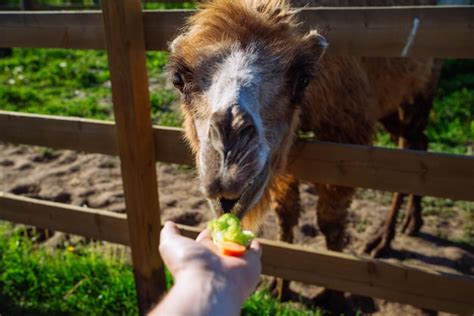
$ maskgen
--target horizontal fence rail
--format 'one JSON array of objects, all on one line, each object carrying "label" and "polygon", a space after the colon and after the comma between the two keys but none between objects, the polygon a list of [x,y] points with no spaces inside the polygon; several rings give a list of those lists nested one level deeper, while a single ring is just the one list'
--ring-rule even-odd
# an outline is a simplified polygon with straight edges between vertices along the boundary
[{"label": "horizontal fence rail", "polygon": [[[318,142],[300,142],[295,145],[290,159],[289,171],[303,180],[338,185],[369,188],[390,191],[474,201],[474,156],[453,155],[353,145]],[[0,141],[21,144],[33,145],[111,155],[117,155],[117,145],[114,133],[115,127],[114,123],[100,121],[39,115],[0,111]],[[182,130],[177,128],[154,127],[154,135],[157,161],[181,164],[193,164],[193,158],[183,138]]]},{"label": "horizontal fence rail", "polygon": [[[326,251],[319,251],[294,245],[261,240],[263,251],[262,265],[264,274],[321,286],[343,291],[411,304],[420,307],[461,314],[472,314],[474,307],[472,296],[474,292],[474,278],[418,269],[367,258],[360,258],[344,254]],[[46,228],[127,245],[129,245],[128,228],[125,215],[104,211],[33,199],[0,192],[0,219]],[[196,237],[199,230],[185,226],[181,226],[182,233],[189,237]]]},{"label": "horizontal fence rail", "polygon": [[126,215],[113,212],[45,201],[0,192],[0,220],[4,220],[38,227],[39,228],[56,230],[99,240],[125,245],[130,245]]},{"label": "horizontal fence rail", "polygon": [[[305,28],[317,28],[326,36],[330,44],[329,52],[333,54],[384,57],[401,57],[405,51],[407,57],[474,58],[474,6],[437,7],[433,6],[424,7],[387,7],[303,8],[299,14],[304,23]],[[0,12],[0,47],[72,48],[79,49],[105,49],[105,43],[102,17],[99,11],[79,12]],[[183,24],[185,18],[196,11],[190,10],[169,10],[165,11],[144,11],[144,23],[146,47],[150,50],[166,50],[169,42]],[[409,35],[416,29],[414,36]]]}]

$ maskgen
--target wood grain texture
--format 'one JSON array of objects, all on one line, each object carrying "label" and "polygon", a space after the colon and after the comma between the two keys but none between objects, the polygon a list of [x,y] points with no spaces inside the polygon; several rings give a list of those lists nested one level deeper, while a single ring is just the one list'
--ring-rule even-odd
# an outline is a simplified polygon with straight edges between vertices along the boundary
[{"label": "wood grain texture", "polygon": [[[371,296],[392,301],[411,304],[415,306],[459,314],[472,314],[474,307],[472,296],[474,292],[474,277],[455,275],[428,270],[411,268],[402,264],[395,264],[363,257],[357,257],[340,253],[310,249],[306,247],[264,240],[260,240],[263,250],[262,264],[264,274],[275,276],[367,296]],[[42,227],[125,244],[129,244],[128,229],[125,216],[110,212],[83,208],[0,193],[0,219]],[[196,228],[180,225],[181,234],[194,239],[200,231]]]},{"label": "wood grain texture", "polygon": [[[306,28],[317,28],[328,39],[330,46],[327,53],[346,55],[378,57],[401,57],[409,36],[412,30],[415,19],[419,19],[419,26],[410,49],[406,56],[415,57],[474,58],[474,6],[456,7],[415,6],[413,7],[371,7],[359,8],[355,7],[345,8],[307,8],[300,13]],[[459,43],[465,40],[469,42]]]},{"label": "wood grain texture", "polygon": [[0,140],[16,144],[21,144],[41,146],[57,149],[66,149],[91,153],[97,153],[116,156],[118,153],[114,122],[108,122],[95,120],[63,117],[0,111]]},{"label": "wood grain texture", "polygon": [[99,240],[126,245],[130,245],[126,215],[107,211],[87,208],[34,199],[26,197],[0,192],[0,219],[23,224],[30,225],[45,229],[56,230]]},{"label": "wood grain texture", "polygon": [[391,149],[375,147],[319,142],[300,142],[294,147],[289,168],[290,172],[296,175],[301,179],[314,182],[342,185],[352,187],[362,187],[394,192],[398,192],[465,200],[474,201],[474,156],[469,156],[434,153],[430,153],[422,151]]},{"label": "wood grain texture", "polygon": [[76,12],[15,12],[0,12],[0,47],[23,47],[46,48],[63,48],[86,49],[105,49],[104,29],[102,19],[102,15],[99,11],[93,12],[88,11]]},{"label": "wood grain texture", "polygon": [[401,264],[390,264],[386,262],[362,257],[355,257],[335,252],[309,250],[301,246],[287,244],[283,246],[277,242],[265,241],[262,246],[264,255],[262,259],[263,273],[291,280],[295,280],[306,283],[316,284],[333,289],[389,300],[406,303],[419,307],[460,314],[472,314],[474,310],[474,302],[472,298],[474,287],[474,278],[445,274],[433,271],[410,268]]},{"label": "wood grain texture", "polygon": [[[289,160],[289,170],[304,181],[316,182],[374,189],[474,201],[474,157],[414,151],[318,142],[300,142],[294,148],[293,153]],[[113,155],[117,153],[113,133],[114,124],[97,121],[5,112],[0,111],[0,141],[68,149]],[[183,138],[182,129],[173,128],[154,127],[155,158],[161,162],[184,164],[193,164],[193,158]]]},{"label": "wood grain texture", "polygon": [[[21,144],[41,146],[57,149],[64,149],[117,156],[118,153],[114,122],[75,118],[0,111],[0,141]],[[156,161],[179,164],[194,164],[192,155],[186,143],[181,129],[169,127],[153,127]]]},{"label": "wood grain texture", "polygon": [[[474,58],[474,6],[435,7],[424,6],[422,7],[361,7],[339,8],[322,7],[316,8],[305,8],[299,13],[306,29],[313,28],[320,30],[330,43],[328,53],[339,55],[347,55],[381,57],[400,57],[405,47],[415,19],[419,19],[419,27],[407,56],[418,57],[463,58]],[[105,45],[103,27],[100,12],[1,12],[0,17],[0,47],[43,47],[103,49]],[[150,50],[167,50],[169,41],[176,36],[186,17],[193,13],[193,10],[173,10],[169,11],[148,11],[144,13],[144,20],[146,48]]]},{"label": "wood grain texture", "polygon": [[147,72],[146,67],[145,47],[141,4],[139,0],[103,0],[102,5],[112,89],[113,106],[116,123],[116,130],[118,149],[120,160],[128,222],[133,265],[138,298],[139,313],[144,316],[154,304],[155,305],[166,290],[166,286],[163,262],[158,252],[160,227],[160,218],[157,177],[155,165],[155,151],[150,110]]}]

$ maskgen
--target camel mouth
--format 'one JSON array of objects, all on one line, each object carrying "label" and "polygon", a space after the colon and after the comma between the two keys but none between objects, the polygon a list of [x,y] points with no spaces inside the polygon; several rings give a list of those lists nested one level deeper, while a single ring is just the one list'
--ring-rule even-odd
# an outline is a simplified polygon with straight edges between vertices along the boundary
[{"label": "camel mouth", "polygon": [[258,175],[248,182],[240,197],[236,199],[217,198],[209,199],[211,205],[217,217],[227,213],[231,213],[235,215],[241,220],[251,208],[256,205],[263,195],[266,186],[270,177],[270,170],[267,164]]},{"label": "camel mouth", "polygon": [[238,199],[230,199],[220,198],[219,201],[221,207],[223,211],[223,213],[230,213],[234,207],[238,202],[240,198]]}]

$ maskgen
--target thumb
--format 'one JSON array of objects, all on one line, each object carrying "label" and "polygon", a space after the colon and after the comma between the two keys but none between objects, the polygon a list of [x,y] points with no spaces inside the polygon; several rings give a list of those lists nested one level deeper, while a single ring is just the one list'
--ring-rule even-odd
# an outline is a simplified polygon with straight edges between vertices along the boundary
[{"label": "thumb", "polygon": [[179,239],[181,237],[180,232],[178,226],[174,223],[170,221],[166,221],[161,231],[160,236],[160,253],[166,245],[174,244],[175,243],[177,238]]},{"label": "thumb", "polygon": [[169,238],[178,235],[180,235],[180,232],[178,227],[175,223],[167,220],[163,226],[160,237],[163,238]]}]

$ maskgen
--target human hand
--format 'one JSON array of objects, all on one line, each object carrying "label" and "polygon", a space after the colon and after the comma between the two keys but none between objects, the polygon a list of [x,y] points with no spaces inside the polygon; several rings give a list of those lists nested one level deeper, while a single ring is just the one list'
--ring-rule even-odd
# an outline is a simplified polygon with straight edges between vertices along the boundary
[{"label": "human hand", "polygon": [[160,246],[159,250],[166,265],[175,279],[177,283],[183,280],[191,280],[208,284],[220,291],[224,291],[226,294],[234,296],[240,305],[254,291],[258,283],[261,270],[261,249],[259,244],[255,239],[250,246],[243,257],[237,257],[223,256],[218,254],[218,250],[212,241],[210,231],[205,230],[194,240],[180,235],[178,227],[173,222],[166,222],[161,232]]}]

